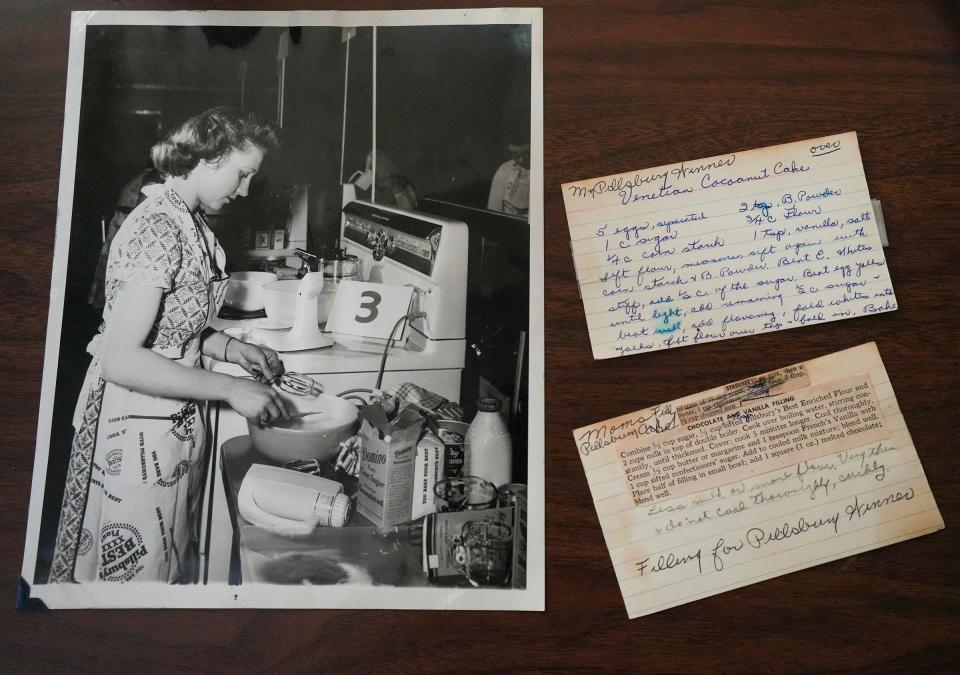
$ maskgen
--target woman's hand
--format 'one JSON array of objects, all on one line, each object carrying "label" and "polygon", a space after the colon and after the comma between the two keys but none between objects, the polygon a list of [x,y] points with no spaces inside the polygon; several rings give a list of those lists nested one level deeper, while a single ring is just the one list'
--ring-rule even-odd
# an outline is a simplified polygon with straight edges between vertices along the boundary
[{"label": "woman's hand", "polygon": [[262,425],[281,417],[285,419],[289,419],[289,412],[282,398],[277,391],[268,385],[243,378],[234,378],[236,379],[227,396],[227,403],[239,414]]},{"label": "woman's hand", "polygon": [[284,372],[284,365],[276,352],[264,346],[259,346],[235,339],[227,345],[227,360],[239,365],[261,382],[270,383],[277,381]]}]

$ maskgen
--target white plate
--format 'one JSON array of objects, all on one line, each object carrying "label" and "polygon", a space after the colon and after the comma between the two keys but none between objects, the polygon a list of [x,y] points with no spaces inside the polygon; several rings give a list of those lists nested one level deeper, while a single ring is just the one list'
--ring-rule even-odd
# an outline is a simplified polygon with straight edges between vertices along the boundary
[{"label": "white plate", "polygon": [[292,322],[283,320],[267,318],[261,318],[250,321],[249,325],[255,328],[269,330],[281,330],[290,329],[293,324]]}]

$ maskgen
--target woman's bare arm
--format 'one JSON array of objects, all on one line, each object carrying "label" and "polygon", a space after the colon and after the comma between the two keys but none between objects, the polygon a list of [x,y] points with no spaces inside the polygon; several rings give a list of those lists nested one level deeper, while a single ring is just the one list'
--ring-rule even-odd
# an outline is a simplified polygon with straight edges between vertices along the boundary
[{"label": "woman's bare arm", "polygon": [[281,399],[272,388],[244,378],[238,378],[176,363],[144,346],[158,312],[163,292],[161,288],[126,282],[114,298],[112,312],[101,343],[102,371],[105,380],[150,395],[174,398],[225,401],[246,417],[257,418],[265,413],[270,420],[287,414]]}]

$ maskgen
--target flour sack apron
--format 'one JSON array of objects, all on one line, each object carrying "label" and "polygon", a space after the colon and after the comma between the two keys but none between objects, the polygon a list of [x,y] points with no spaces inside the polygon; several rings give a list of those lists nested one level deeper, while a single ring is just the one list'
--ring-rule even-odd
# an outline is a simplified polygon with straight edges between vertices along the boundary
[{"label": "flour sack apron", "polygon": [[[187,560],[195,560],[196,530],[205,465],[205,403],[143,394],[102,380],[98,334],[88,348],[93,357],[74,419],[75,435],[50,581],[147,581],[162,582],[191,581],[193,571]],[[228,282],[220,272],[224,266],[224,254],[203,221],[193,222],[184,214],[183,231],[195,235],[185,237],[203,258],[207,282],[207,323],[219,311]],[[187,367],[201,367],[199,331],[185,346],[182,357],[170,359]]]}]

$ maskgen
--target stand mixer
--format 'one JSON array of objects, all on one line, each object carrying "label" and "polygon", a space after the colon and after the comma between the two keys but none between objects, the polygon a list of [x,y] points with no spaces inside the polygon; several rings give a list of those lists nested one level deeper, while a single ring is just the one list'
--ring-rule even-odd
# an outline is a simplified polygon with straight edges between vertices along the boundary
[{"label": "stand mixer", "polygon": [[256,329],[257,339],[265,345],[279,352],[290,352],[329,347],[334,344],[334,340],[319,330],[319,297],[323,289],[324,283],[321,260],[317,257],[301,249],[294,249],[293,253],[302,259],[307,270],[298,286],[293,327],[288,330],[278,330]]}]

